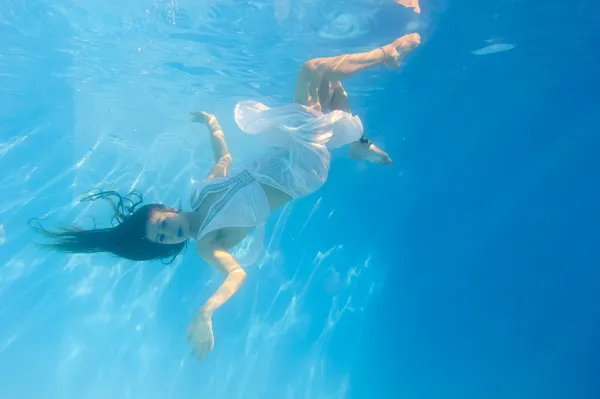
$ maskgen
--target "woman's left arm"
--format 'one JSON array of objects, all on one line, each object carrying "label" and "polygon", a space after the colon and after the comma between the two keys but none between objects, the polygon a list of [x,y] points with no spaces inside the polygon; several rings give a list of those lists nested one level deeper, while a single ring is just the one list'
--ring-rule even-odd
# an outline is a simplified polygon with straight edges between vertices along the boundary
[{"label": "woman's left arm", "polygon": [[215,161],[215,164],[207,178],[226,177],[231,167],[232,161],[223,131],[216,117],[213,115],[203,111],[190,112],[190,119],[194,122],[206,124],[209,130],[209,136]]}]

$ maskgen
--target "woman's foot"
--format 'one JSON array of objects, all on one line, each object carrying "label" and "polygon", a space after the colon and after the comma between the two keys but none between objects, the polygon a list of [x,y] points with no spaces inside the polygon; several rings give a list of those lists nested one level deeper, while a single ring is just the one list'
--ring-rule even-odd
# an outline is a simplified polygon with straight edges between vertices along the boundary
[{"label": "woman's foot", "polygon": [[392,165],[392,161],[388,154],[383,151],[369,141],[365,142],[358,141],[350,144],[350,157],[355,160],[364,160],[375,163],[385,165],[391,167]]},{"label": "woman's foot", "polygon": [[398,3],[402,5],[407,8],[412,8],[415,13],[420,14],[421,10],[419,4],[419,0],[395,0],[397,4]]},{"label": "woman's foot", "polygon": [[391,43],[382,47],[382,49],[385,54],[385,59],[384,64],[390,69],[395,69],[399,67],[403,59],[415,48],[420,44],[420,35],[417,33],[413,33],[402,36]]}]

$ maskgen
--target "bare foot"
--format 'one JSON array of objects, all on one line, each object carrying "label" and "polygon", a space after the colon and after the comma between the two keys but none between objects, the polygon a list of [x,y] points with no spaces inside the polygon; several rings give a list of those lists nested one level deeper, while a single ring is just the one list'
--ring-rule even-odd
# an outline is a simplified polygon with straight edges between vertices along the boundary
[{"label": "bare foot", "polygon": [[390,69],[394,69],[399,67],[403,59],[415,48],[420,44],[420,35],[417,33],[413,33],[402,36],[391,43],[382,47],[386,57],[384,64]]},{"label": "bare foot", "polygon": [[415,13],[420,14],[421,9],[420,8],[419,4],[419,0],[395,0],[397,4],[398,3],[402,5],[407,8],[412,8]]},{"label": "bare foot", "polygon": [[392,161],[389,155],[370,142],[364,143],[358,141],[350,144],[350,157],[355,160],[364,160],[375,163],[385,165],[391,168],[392,164]]}]

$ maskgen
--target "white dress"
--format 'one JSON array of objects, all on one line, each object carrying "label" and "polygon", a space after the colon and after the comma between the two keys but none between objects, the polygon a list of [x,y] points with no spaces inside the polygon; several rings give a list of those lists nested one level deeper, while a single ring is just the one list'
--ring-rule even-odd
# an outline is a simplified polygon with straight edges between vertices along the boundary
[{"label": "white dress", "polygon": [[267,155],[261,158],[224,178],[204,179],[194,191],[191,198],[192,209],[198,210],[207,196],[215,197],[197,236],[198,240],[211,231],[228,227],[258,227],[255,242],[261,244],[263,227],[270,213],[269,204],[261,184],[270,185],[286,193],[295,199],[310,195],[319,189],[327,179],[330,163],[330,154],[328,148],[337,148],[359,140],[363,133],[363,127],[359,118],[343,111],[335,111],[324,114],[320,112],[296,103],[273,108],[254,101],[242,101],[236,105],[234,115],[237,125],[244,133],[256,135],[265,141],[272,149]]}]

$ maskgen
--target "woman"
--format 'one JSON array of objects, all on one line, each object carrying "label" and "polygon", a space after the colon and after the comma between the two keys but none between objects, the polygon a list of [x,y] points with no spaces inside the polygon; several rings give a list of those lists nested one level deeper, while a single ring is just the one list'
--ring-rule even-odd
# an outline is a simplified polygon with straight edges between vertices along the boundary
[{"label": "woman", "polygon": [[397,68],[405,56],[421,42],[418,34],[409,34],[387,45],[365,53],[314,59],[303,64],[298,74],[293,104],[272,108],[256,102],[246,101],[237,104],[234,114],[236,122],[242,131],[264,138],[272,149],[269,155],[231,174],[232,160],[221,127],[213,115],[203,112],[192,112],[189,118],[194,122],[203,123],[207,126],[216,163],[208,176],[191,197],[192,212],[183,212],[158,204],[151,204],[138,207],[142,202],[141,194],[134,192],[124,197],[115,192],[100,192],[83,198],[91,201],[101,198],[109,200],[114,205],[116,226],[105,229],[82,230],[73,228],[54,233],[38,226],[38,230],[54,240],[48,246],[59,251],[75,253],[107,252],[130,260],[174,259],[184,248],[189,237],[196,240],[196,251],[202,259],[219,270],[225,276],[225,281],[197,312],[188,328],[188,342],[193,344],[192,354],[202,359],[213,349],[212,314],[239,289],[247,275],[229,251],[254,229],[262,233],[262,227],[273,210],[294,199],[306,196],[316,191],[327,179],[330,161],[329,149],[349,145],[351,157],[386,165],[391,165],[390,157],[364,137],[360,118],[351,115],[346,93],[340,81],[358,72],[383,64],[390,68]]}]

